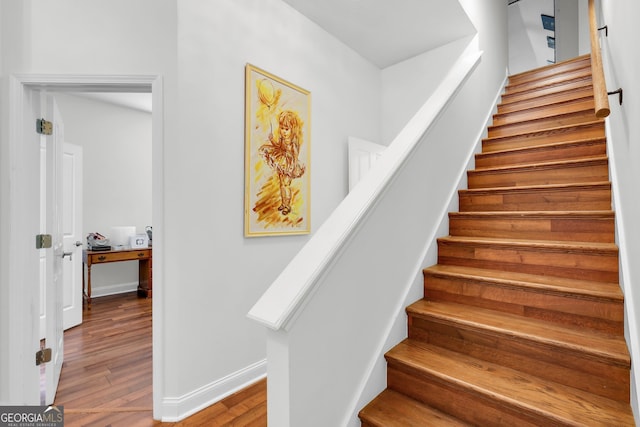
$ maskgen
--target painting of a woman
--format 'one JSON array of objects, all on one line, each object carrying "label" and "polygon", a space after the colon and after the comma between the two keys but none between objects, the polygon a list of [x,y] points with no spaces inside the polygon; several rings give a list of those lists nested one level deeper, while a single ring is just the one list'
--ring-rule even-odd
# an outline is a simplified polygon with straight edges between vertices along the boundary
[{"label": "painting of a woman", "polygon": [[285,110],[279,114],[278,120],[277,137],[274,137],[273,133],[269,133],[269,143],[261,146],[258,150],[269,166],[277,173],[279,182],[281,203],[278,209],[282,215],[288,215],[291,211],[292,194],[291,185],[293,179],[299,178],[305,173],[305,166],[299,162],[299,152],[302,139],[302,123],[297,113],[289,110]]},{"label": "painting of a woman", "polygon": [[246,70],[245,175],[245,236],[260,236],[306,234],[310,232],[310,112],[311,101],[309,92],[269,73],[248,64]]}]

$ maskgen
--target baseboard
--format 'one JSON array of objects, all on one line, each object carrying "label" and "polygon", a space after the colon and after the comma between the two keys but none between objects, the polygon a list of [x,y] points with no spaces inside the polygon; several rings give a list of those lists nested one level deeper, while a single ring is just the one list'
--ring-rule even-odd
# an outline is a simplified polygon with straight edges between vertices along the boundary
[{"label": "baseboard", "polygon": [[179,397],[167,397],[162,400],[162,415],[161,420],[164,422],[178,422],[240,390],[266,377],[266,358],[256,363],[186,394]]},{"label": "baseboard", "polygon": [[137,291],[138,283],[136,280],[136,282],[122,283],[100,286],[92,286],[92,292],[91,297],[93,298],[124,293]]}]

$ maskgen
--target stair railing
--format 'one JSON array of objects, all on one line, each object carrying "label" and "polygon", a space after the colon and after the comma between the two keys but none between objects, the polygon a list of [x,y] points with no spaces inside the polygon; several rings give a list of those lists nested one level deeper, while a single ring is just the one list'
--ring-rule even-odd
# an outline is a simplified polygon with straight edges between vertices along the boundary
[{"label": "stair railing", "polygon": [[591,47],[591,61],[592,75],[595,103],[595,111],[596,117],[601,118],[607,117],[610,113],[606,83],[604,75],[601,52],[599,40],[599,34],[596,15],[595,4],[595,0],[589,0],[588,6],[589,12],[590,41]]},{"label": "stair railing", "polygon": [[[323,425],[332,426],[349,424],[345,420],[354,420],[359,409],[374,396],[367,395],[359,402],[365,390],[382,390],[378,383],[384,379],[383,355],[387,338],[392,335],[394,345],[406,335],[405,305],[421,297],[421,269],[465,167],[479,138],[478,126],[485,128],[487,118],[474,112],[485,111],[485,102],[473,103],[473,96],[486,86],[486,79],[472,78],[482,56],[477,35],[468,44],[430,97],[384,152],[383,156],[337,207],[251,309],[247,316],[266,327],[269,406],[269,424],[280,426]],[[421,189],[417,198],[410,186]],[[463,117],[466,125],[455,127]],[[402,324],[401,333],[393,328]],[[312,417],[312,424],[303,422]]]}]

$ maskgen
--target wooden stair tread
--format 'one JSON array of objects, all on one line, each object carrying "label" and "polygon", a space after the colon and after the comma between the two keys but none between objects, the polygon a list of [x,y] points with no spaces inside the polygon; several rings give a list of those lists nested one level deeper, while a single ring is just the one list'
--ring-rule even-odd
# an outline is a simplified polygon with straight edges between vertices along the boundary
[{"label": "wooden stair tread", "polygon": [[510,83],[505,87],[505,95],[509,95],[534,92],[534,93],[539,90],[560,87],[579,81],[587,80],[591,80],[591,70],[587,68],[582,68],[573,71],[569,74],[565,74],[553,76],[547,78],[514,84]]},{"label": "wooden stair tread", "polygon": [[454,323],[468,328],[509,337],[516,340],[531,341],[556,349],[578,352],[590,358],[605,361],[610,364],[630,368],[630,360],[626,344],[622,336],[614,336],[566,326],[555,324],[540,320],[463,304],[422,299],[410,305],[407,309],[407,313],[413,316],[436,318],[448,323]]},{"label": "wooden stair tread", "polygon": [[547,150],[575,146],[599,144],[606,143],[606,139],[602,136],[597,138],[590,138],[557,142],[552,142],[537,144],[529,146],[510,148],[480,153],[476,154],[476,158],[481,157],[487,157],[498,156],[506,154],[515,153],[523,154],[541,150]]},{"label": "wooden stair tread", "polygon": [[529,192],[538,192],[552,190],[562,190],[573,191],[581,189],[600,188],[605,189],[611,189],[611,184],[608,182],[594,182],[592,183],[588,182],[586,183],[560,184],[532,185],[530,186],[506,187],[485,188],[465,189],[461,189],[460,193],[484,194],[489,193],[505,193],[507,194],[515,192],[520,192],[524,193]]},{"label": "wooden stair tread", "polygon": [[539,162],[530,164],[510,166],[500,166],[488,168],[478,169],[468,171],[469,174],[498,173],[512,173],[517,170],[546,169],[560,166],[567,167],[577,167],[585,165],[593,165],[607,163],[609,158],[606,156],[600,156],[583,159],[577,159],[554,161]]},{"label": "wooden stair tread", "polygon": [[585,54],[580,56],[573,58],[554,64],[545,65],[545,66],[517,73],[509,76],[509,82],[512,83],[543,79],[552,76],[565,73],[568,70],[572,70],[591,66],[590,59],[590,54]]},{"label": "wooden stair tread", "polygon": [[611,219],[615,216],[614,212],[610,210],[608,211],[583,211],[518,211],[474,212],[450,212],[449,217],[456,217],[471,218],[475,217],[480,218],[490,218],[503,219],[511,217],[516,218],[521,218],[525,217],[530,218],[596,218]]},{"label": "wooden stair tread", "polygon": [[488,134],[491,136],[501,136],[500,134],[506,132],[513,132],[506,135],[519,134],[525,132],[537,131],[555,128],[560,125],[580,124],[586,122],[586,119],[594,116],[594,112],[593,108],[583,108],[572,111],[557,113],[547,116],[541,116],[533,118],[523,118],[522,120],[506,123],[493,124],[488,127]]},{"label": "wooden stair tread", "polygon": [[[537,118],[547,117],[561,114],[563,114],[557,111],[564,111],[569,112],[572,108],[585,109],[581,106],[589,106],[589,108],[593,108],[594,102],[593,95],[591,95],[548,103],[534,107],[525,108],[506,112],[501,112],[499,111],[493,115],[493,121],[496,122],[507,120],[511,117],[528,116],[533,116],[537,115]],[[531,120],[528,118],[521,121],[526,121]]]},{"label": "wooden stair tread", "polygon": [[442,276],[493,283],[513,287],[522,287],[535,290],[539,292],[573,296],[583,298],[600,299],[623,302],[624,298],[619,283],[600,282],[582,279],[570,279],[498,270],[490,270],[465,266],[445,265],[438,264],[424,269],[426,273]]},{"label": "wooden stair tread", "polygon": [[432,427],[472,427],[470,425],[419,402],[407,396],[392,390],[387,389],[381,393],[368,405],[359,413],[360,418],[370,426],[383,427],[420,427],[425,425],[425,423]]},{"label": "wooden stair tread", "polygon": [[576,90],[582,89],[586,87],[593,86],[593,82],[591,77],[580,77],[579,77],[556,84],[545,86],[532,87],[528,89],[520,88],[519,90],[510,92],[504,91],[501,97],[501,106],[506,106],[523,101],[543,100],[550,96],[555,95],[566,94]]},{"label": "wooden stair tread", "polygon": [[593,97],[593,84],[589,81],[584,81],[583,84],[560,92],[539,95],[539,96],[513,100],[500,103],[497,108],[497,114],[521,111],[531,108],[541,107],[572,99],[574,96],[580,98],[589,96]]},{"label": "wooden stair tread", "polygon": [[626,426],[634,426],[633,415],[629,405],[601,397],[554,382],[545,380],[521,372],[428,344],[407,339],[386,353],[387,362],[402,369],[408,369],[416,375],[431,377],[463,390],[467,390],[484,399],[489,399],[519,412],[542,418],[555,425]]},{"label": "wooden stair tread", "polygon": [[583,242],[552,241],[546,240],[516,239],[479,237],[448,236],[439,238],[437,242],[465,243],[469,243],[480,246],[499,246],[515,248],[537,248],[549,250],[555,250],[563,252],[596,252],[604,254],[618,254],[618,247],[613,243]]},{"label": "wooden stair tread", "polygon": [[534,131],[527,131],[505,136],[491,136],[483,138],[483,142],[488,143],[508,139],[525,138],[537,134],[546,135],[551,132],[565,133],[570,133],[575,128],[580,128],[589,127],[597,125],[602,125],[605,121],[599,119],[577,124],[572,124],[556,126],[551,128],[542,129]]}]

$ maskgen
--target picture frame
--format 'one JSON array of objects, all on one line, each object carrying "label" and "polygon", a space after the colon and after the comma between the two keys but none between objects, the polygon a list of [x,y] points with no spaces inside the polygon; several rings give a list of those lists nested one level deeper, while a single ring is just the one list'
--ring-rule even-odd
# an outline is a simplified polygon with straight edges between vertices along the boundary
[{"label": "picture frame", "polygon": [[311,92],[248,63],[245,68],[245,151],[245,237],[310,234],[311,196],[310,192],[311,152]]}]

